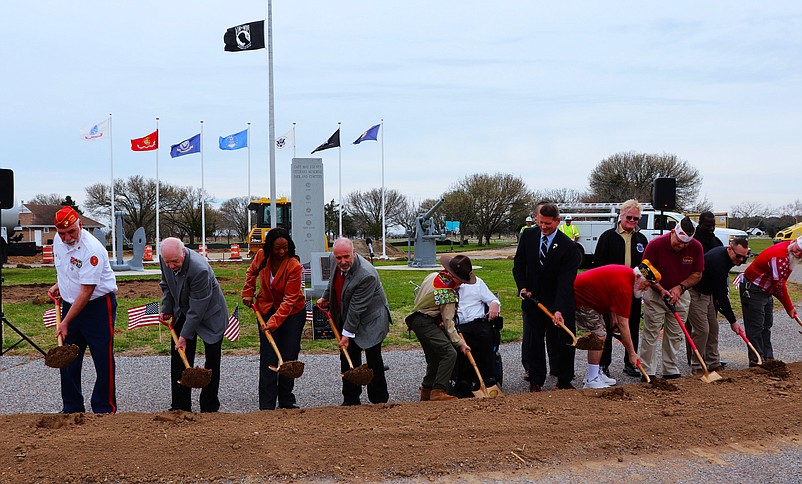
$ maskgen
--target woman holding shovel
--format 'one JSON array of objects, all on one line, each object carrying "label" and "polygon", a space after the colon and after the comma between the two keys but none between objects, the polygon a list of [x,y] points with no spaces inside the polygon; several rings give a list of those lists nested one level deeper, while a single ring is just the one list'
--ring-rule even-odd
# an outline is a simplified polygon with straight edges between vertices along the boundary
[{"label": "woman holding shovel", "polygon": [[[300,350],[301,337],[305,321],[305,298],[302,285],[302,266],[295,252],[295,245],[286,230],[282,228],[274,228],[268,232],[263,249],[258,251],[246,272],[246,281],[241,295],[244,306],[252,307],[262,315],[282,357],[286,360],[297,360]],[[294,379],[279,373],[269,368],[278,364],[279,358],[268,341],[264,331],[260,330],[259,410],[274,410],[278,401],[278,408],[298,408],[296,398],[293,393]],[[258,278],[259,292],[255,293]]]}]

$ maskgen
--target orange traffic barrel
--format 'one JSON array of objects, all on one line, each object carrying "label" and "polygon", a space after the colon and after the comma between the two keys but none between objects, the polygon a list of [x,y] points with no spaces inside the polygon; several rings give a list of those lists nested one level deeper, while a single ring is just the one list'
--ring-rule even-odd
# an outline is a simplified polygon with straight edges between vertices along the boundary
[{"label": "orange traffic barrel", "polygon": [[42,258],[42,262],[45,263],[54,263],[53,246],[51,245],[47,245],[43,246]]},{"label": "orange traffic barrel", "polygon": [[146,244],[144,248],[143,261],[153,261],[153,251],[152,246]]},{"label": "orange traffic barrel", "polygon": [[240,246],[237,244],[231,244],[231,251],[230,258],[233,259],[240,259],[241,257],[240,250]]}]

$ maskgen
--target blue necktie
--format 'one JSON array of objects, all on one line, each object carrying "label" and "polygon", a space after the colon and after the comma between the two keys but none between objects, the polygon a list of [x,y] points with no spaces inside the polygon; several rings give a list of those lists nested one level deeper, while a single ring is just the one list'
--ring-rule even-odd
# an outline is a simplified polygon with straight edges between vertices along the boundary
[{"label": "blue necktie", "polygon": [[547,252],[548,252],[548,240],[546,236],[542,236],[542,241],[539,254],[539,260],[541,265],[544,265],[545,260]]}]

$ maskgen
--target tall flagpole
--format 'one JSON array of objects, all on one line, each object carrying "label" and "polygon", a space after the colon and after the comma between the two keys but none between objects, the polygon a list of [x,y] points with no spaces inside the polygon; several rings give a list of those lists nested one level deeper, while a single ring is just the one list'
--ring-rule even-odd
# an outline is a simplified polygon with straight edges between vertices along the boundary
[{"label": "tall flagpole", "polygon": [[269,95],[269,139],[270,143],[269,152],[270,190],[271,228],[275,228],[277,223],[275,165],[275,147],[274,98],[273,59],[272,24],[272,0],[267,0],[267,33],[268,37],[267,41],[268,59]]},{"label": "tall flagpole", "polygon": [[202,249],[201,253],[208,258],[206,250],[205,216],[205,193],[204,170],[204,161],[203,138],[203,119],[200,122],[200,141],[201,163],[201,222],[202,226],[201,243]]},{"label": "tall flagpole", "polygon": [[[247,124],[247,133],[246,137],[248,153],[247,156],[247,195],[248,193],[247,204],[249,205],[251,201],[251,151],[250,128],[251,123],[249,121]],[[247,208],[246,204],[247,216],[247,233],[243,235],[245,240],[251,228],[251,210]]]},{"label": "tall flagpole", "polygon": [[109,115],[109,130],[110,152],[110,165],[111,187],[111,222],[112,244],[112,259],[116,261],[116,238],[115,215],[115,194],[114,181],[113,158],[113,151],[112,146],[113,142],[112,129],[112,112]]},{"label": "tall flagpole", "polygon": [[[342,198],[342,159],[341,154],[342,146],[341,148],[342,143],[340,141],[338,148],[339,159],[338,172],[339,198],[339,237],[343,236],[343,213]],[[342,134],[340,130],[341,126],[341,122],[338,122],[338,134],[341,139]]]},{"label": "tall flagpole", "polygon": [[296,121],[292,123],[293,143],[293,158],[297,157],[296,156]]},{"label": "tall flagpole", "polygon": [[159,164],[159,117],[156,117],[157,149],[156,147],[156,179],[157,183],[156,190],[156,227],[155,234],[156,260],[158,261],[160,253],[160,202],[160,187]]},{"label": "tall flagpole", "polygon": [[385,217],[386,213],[385,204],[385,174],[384,151],[384,136],[383,117],[380,122],[381,126],[381,163],[382,197],[381,201],[382,221],[382,259],[387,259],[386,250],[386,221]]}]

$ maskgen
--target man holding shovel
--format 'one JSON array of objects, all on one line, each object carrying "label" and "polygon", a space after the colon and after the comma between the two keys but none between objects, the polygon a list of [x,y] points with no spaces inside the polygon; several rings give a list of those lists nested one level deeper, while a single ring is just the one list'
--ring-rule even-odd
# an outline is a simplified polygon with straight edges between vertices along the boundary
[{"label": "man holding shovel", "polygon": [[55,214],[55,225],[58,236],[54,240],[53,250],[57,277],[57,281],[47,292],[53,298],[61,297],[63,302],[61,309],[63,317],[56,329],[56,336],[61,335],[66,345],[75,344],[79,349],[78,357],[69,365],[60,369],[63,406],[62,413],[86,412],[81,387],[81,374],[84,352],[89,346],[97,375],[91,399],[91,406],[94,413],[116,413],[115,366],[113,348],[114,324],[116,320],[116,279],[110,266],[107,251],[98,240],[83,228],[78,214],[72,207],[66,206]]},{"label": "man holding shovel", "polygon": [[[574,283],[577,311],[577,328],[591,332],[579,338],[577,348],[588,350],[588,375],[584,382],[584,388],[600,389],[615,385],[615,380],[606,378],[601,372],[599,364],[606,336],[606,330],[603,315],[611,314],[611,327],[618,327],[630,363],[634,368],[638,363],[638,358],[629,328],[629,320],[633,297],[638,299],[650,285],[659,283],[661,276],[648,260],[643,260],[635,269],[622,265],[607,265],[589,270],[578,275]],[[583,341],[592,343],[583,347]]]},{"label": "man holding shovel", "polygon": [[205,349],[205,368],[212,371],[211,382],[200,391],[200,412],[218,412],[220,405],[218,394],[219,387],[222,338],[228,319],[227,303],[213,271],[205,257],[186,248],[180,239],[171,237],[161,241],[159,254],[162,277],[160,284],[163,294],[161,305],[160,320],[165,324],[173,321],[173,327],[180,336],[177,343],[171,343],[171,410],[192,411],[191,398],[191,389],[177,383],[186,369],[177,349],[185,350],[189,364],[193,365],[198,335],[203,340]]},{"label": "man holding shovel", "polygon": [[[745,328],[747,337],[756,348],[764,361],[774,358],[771,342],[771,330],[773,323],[773,296],[780,300],[787,314],[799,322],[797,312],[789,295],[786,283],[792,271],[802,262],[802,236],[795,240],[778,243],[762,251],[738,279]],[[750,366],[757,366],[757,357],[750,353]]]},{"label": "man holding shovel", "polygon": [[[342,237],[335,240],[330,257],[330,277],[328,287],[321,298],[316,303],[322,307],[329,307],[332,318],[341,334],[341,338],[338,344],[347,351],[354,365],[361,366],[361,353],[364,348],[366,363],[373,372],[373,378],[367,386],[368,400],[375,404],[388,402],[389,397],[381,349],[382,343],[389,331],[390,317],[389,305],[376,269],[365,259],[355,252],[352,240]],[[361,386],[343,378],[342,382],[343,406],[360,405]],[[341,369],[343,373],[349,370],[350,366],[345,355],[340,353]]]}]

